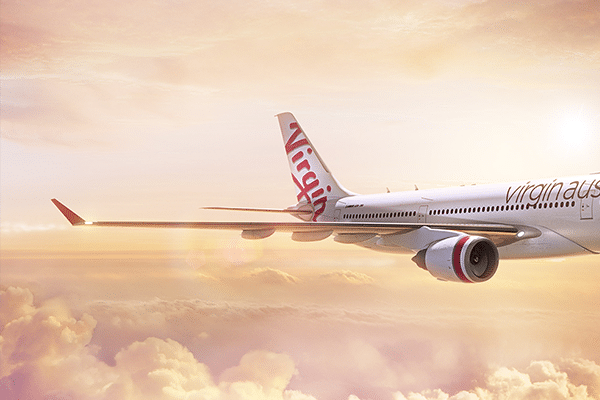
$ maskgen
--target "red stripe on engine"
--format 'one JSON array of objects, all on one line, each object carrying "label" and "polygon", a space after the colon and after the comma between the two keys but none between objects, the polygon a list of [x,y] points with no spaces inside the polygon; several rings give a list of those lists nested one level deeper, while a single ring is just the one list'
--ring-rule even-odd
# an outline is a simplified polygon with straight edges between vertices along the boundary
[{"label": "red stripe on engine", "polygon": [[469,239],[469,236],[466,236],[459,240],[459,241],[454,248],[453,255],[453,266],[455,273],[459,279],[460,279],[464,282],[471,283],[473,282],[467,278],[462,270],[461,265],[461,256],[462,250],[464,246]]}]

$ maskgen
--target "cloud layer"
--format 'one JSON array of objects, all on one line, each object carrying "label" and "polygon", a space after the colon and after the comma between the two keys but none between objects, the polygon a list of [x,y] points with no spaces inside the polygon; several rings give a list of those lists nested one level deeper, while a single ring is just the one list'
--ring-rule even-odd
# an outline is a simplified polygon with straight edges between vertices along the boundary
[{"label": "cloud layer", "polygon": [[[6,399],[78,398],[85,399],[316,399],[342,398],[357,399],[453,399],[485,400],[550,398],[590,400],[600,395],[600,364],[585,358],[531,361],[518,367],[491,365],[477,334],[465,341],[444,342],[443,336],[430,332],[436,339],[419,340],[417,332],[431,328],[437,322],[394,323],[383,314],[332,310],[328,308],[219,304],[198,301],[96,302],[77,318],[61,300],[51,300],[38,305],[29,289],[10,287],[0,293],[0,313],[3,323],[0,344],[2,361],[1,394]],[[474,353],[463,347],[469,344],[477,349]],[[422,387],[417,391],[409,391],[407,387]],[[399,337],[399,330],[412,330]],[[318,329],[323,325],[329,325],[329,329]]]},{"label": "cloud layer", "polygon": [[289,356],[261,350],[251,351],[242,357],[239,364],[224,371],[216,383],[207,366],[197,361],[189,350],[174,340],[149,337],[141,341],[135,341],[119,351],[114,358],[114,366],[109,366],[97,358],[98,347],[90,344],[96,322],[89,314],[83,314],[80,319],[74,318],[68,308],[58,302],[50,302],[40,307],[34,307],[32,293],[26,289],[11,287],[1,292],[1,309],[3,321],[8,321],[3,327],[0,343],[2,368],[0,391],[3,399],[77,398],[82,399],[296,399],[313,399],[313,397],[286,389],[290,380],[296,371],[294,363]]}]

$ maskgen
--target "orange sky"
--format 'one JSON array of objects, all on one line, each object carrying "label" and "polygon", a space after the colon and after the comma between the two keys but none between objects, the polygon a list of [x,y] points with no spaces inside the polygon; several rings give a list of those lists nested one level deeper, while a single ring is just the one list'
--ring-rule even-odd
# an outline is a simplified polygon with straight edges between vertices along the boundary
[{"label": "orange sky", "polygon": [[542,397],[593,398],[600,396],[599,259],[593,258],[502,262],[495,278],[481,285],[443,284],[414,266],[409,257],[384,255],[327,241],[309,244],[294,243],[284,234],[258,242],[241,241],[238,233],[71,228],[49,200],[55,196],[87,219],[227,220],[288,218],[199,210],[201,206],[287,207],[295,202],[275,114],[291,110],[338,179],[352,191],[363,193],[482,183],[600,172],[600,7],[596,1],[305,1],[301,2],[211,1],[0,1],[1,65],[0,229],[2,358],[1,398],[43,398],[48,392],[78,398],[126,398],[421,399],[527,399],[534,392]]}]

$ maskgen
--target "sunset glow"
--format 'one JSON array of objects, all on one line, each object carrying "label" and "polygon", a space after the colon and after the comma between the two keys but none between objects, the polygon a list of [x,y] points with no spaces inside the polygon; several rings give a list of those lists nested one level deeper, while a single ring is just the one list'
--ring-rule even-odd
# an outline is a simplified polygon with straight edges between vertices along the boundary
[{"label": "sunset glow", "polygon": [[206,206],[284,208],[297,203],[275,114],[292,111],[337,179],[352,192],[371,193],[556,177],[600,172],[600,9],[596,0],[506,1],[222,1],[1,1],[0,294],[0,399],[203,399],[484,400],[548,398],[600,399],[600,256],[528,261],[502,261],[493,279],[476,285],[442,283],[415,266],[410,257],[377,253],[331,240],[299,244],[283,233],[258,241],[242,241],[238,232],[71,227],[49,199],[58,198],[88,220],[226,221],[293,220],[290,216],[200,209]]},{"label": "sunset glow", "polygon": [[560,118],[559,126],[562,144],[567,147],[573,149],[586,147],[594,143],[594,144],[598,143],[597,130],[593,128],[591,119],[581,111],[577,112],[565,112]]}]

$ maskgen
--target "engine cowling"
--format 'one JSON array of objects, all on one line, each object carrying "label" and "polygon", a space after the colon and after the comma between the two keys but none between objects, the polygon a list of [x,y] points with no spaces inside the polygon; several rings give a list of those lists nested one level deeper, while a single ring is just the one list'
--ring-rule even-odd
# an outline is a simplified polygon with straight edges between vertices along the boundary
[{"label": "engine cowling", "polygon": [[497,248],[492,241],[486,238],[477,236],[462,235],[441,240],[418,252],[412,260],[420,267],[428,271],[435,277],[442,280],[449,281],[472,283],[488,281],[495,273],[499,263],[499,254]]}]

